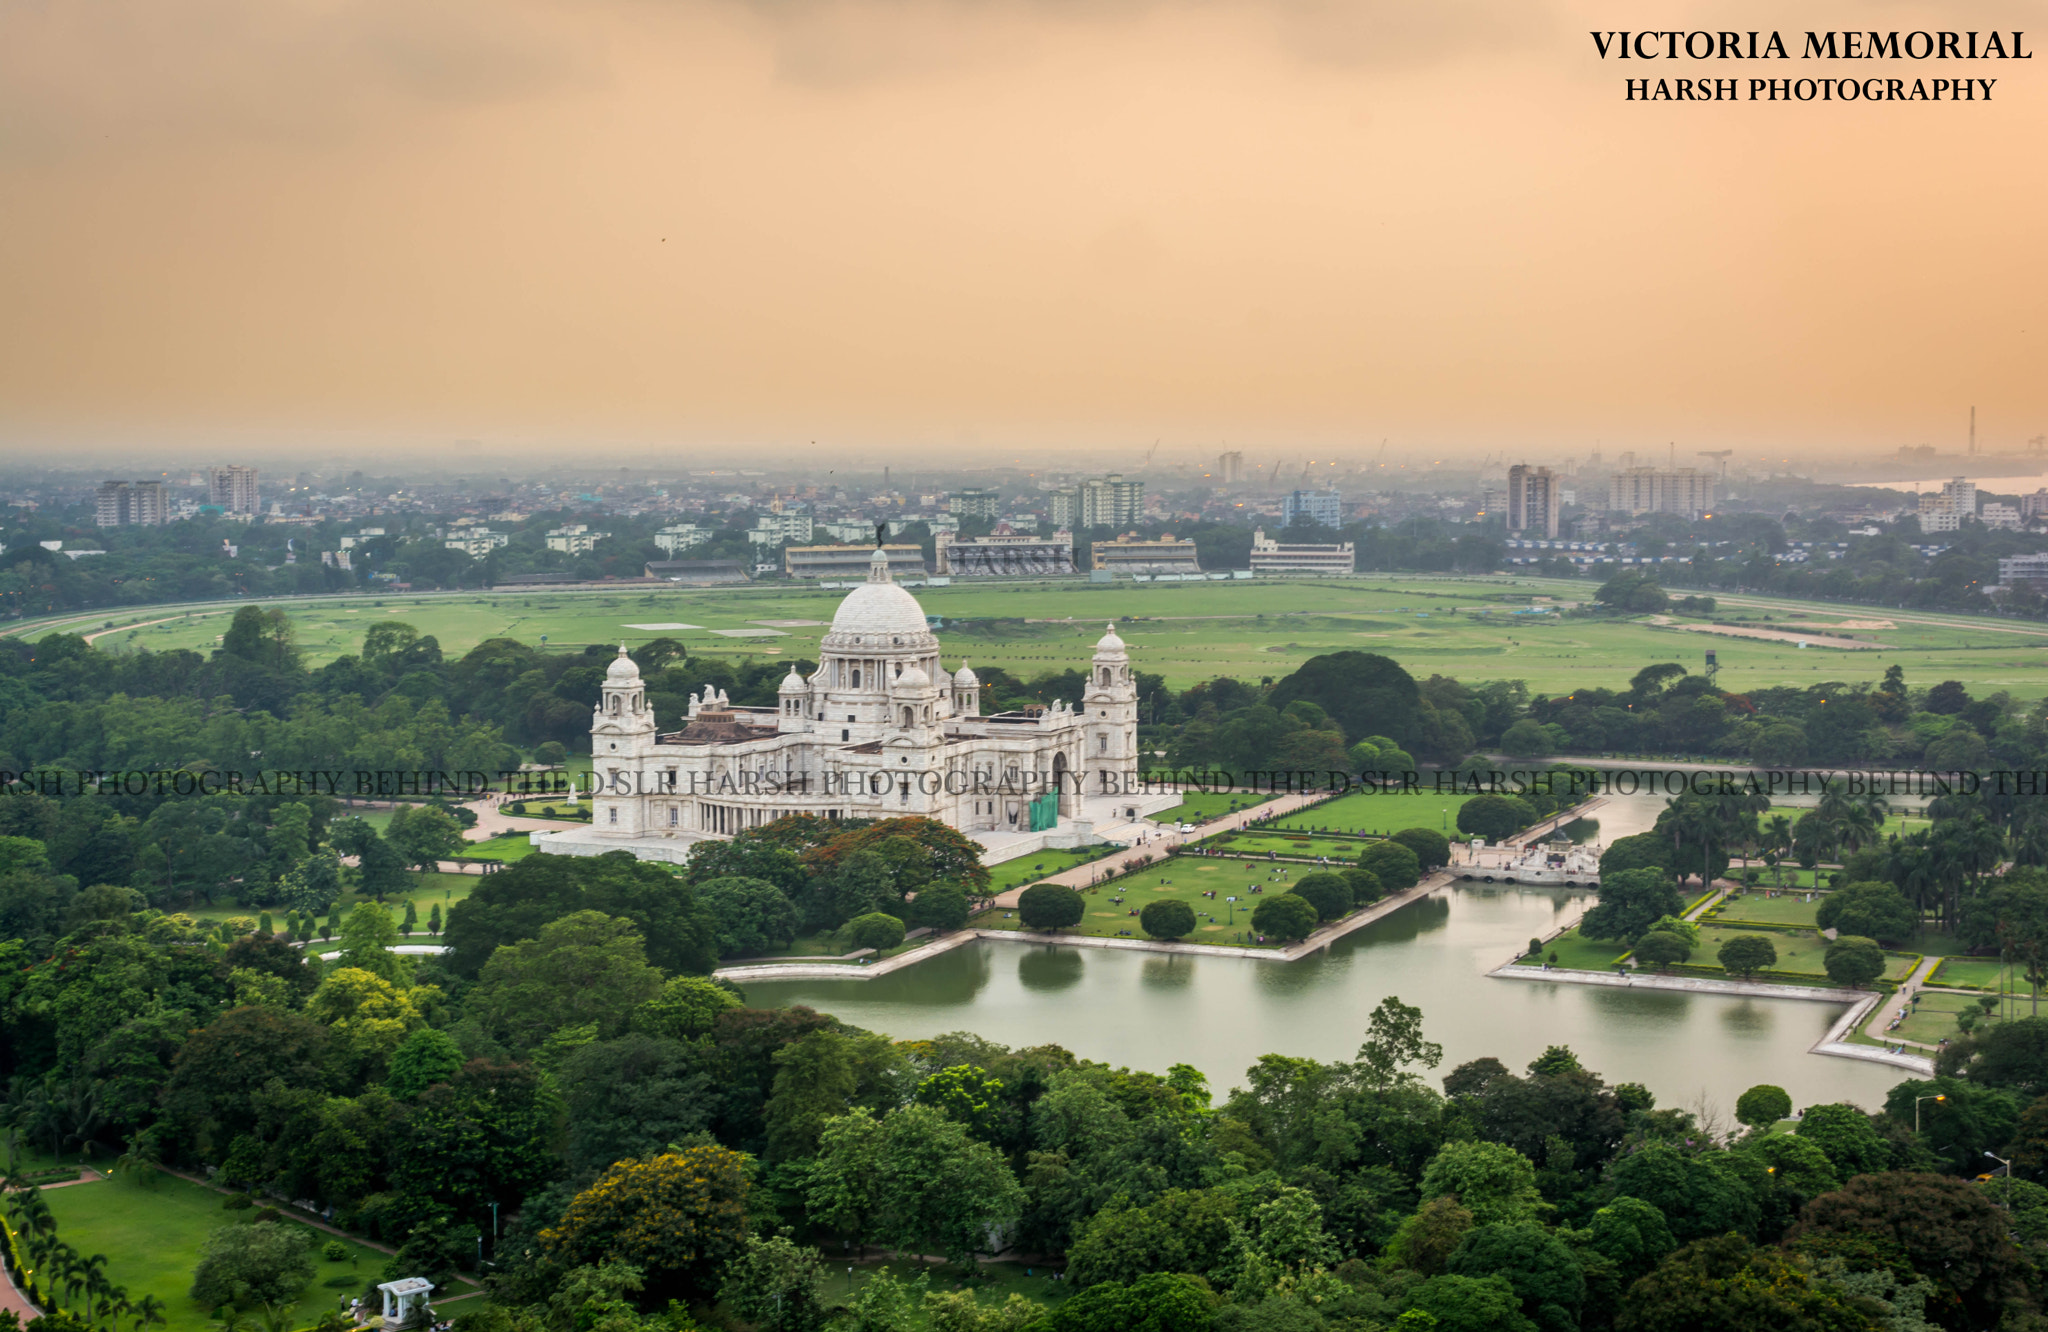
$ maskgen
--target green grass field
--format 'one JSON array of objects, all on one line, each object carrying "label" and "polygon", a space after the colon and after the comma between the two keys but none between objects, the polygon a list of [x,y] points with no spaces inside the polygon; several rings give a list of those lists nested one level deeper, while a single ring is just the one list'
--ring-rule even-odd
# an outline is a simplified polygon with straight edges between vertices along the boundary
[{"label": "green grass field", "polygon": [[[1585,940],[1574,927],[1544,947],[1542,958],[1556,951],[1560,967],[1596,970],[1612,970],[1625,950],[1618,942]],[[1771,970],[1825,979],[1823,958],[1830,941],[1817,934],[1799,935],[1772,932],[1765,935],[1777,950],[1778,961]],[[1709,923],[1701,926],[1699,941],[1686,965],[1719,970],[1716,958],[1719,947],[1733,936],[1755,931],[1724,928]],[[1888,956],[1885,978],[1895,980],[1902,978],[1913,964],[1912,958]]]},{"label": "green grass field", "polygon": [[1150,816],[1154,821],[1164,823],[1193,822],[1197,823],[1266,803],[1275,797],[1268,795],[1234,792],[1193,792],[1186,794],[1181,804]]},{"label": "green grass field", "polygon": [[[1596,582],[1503,576],[1440,578],[1369,574],[1354,579],[1264,580],[1192,584],[1093,584],[1075,580],[914,588],[928,613],[966,623],[940,631],[946,655],[1027,675],[1084,662],[1104,622],[1115,618],[1139,669],[1163,674],[1176,689],[1218,676],[1255,679],[1285,674],[1306,657],[1347,648],[1383,652],[1419,675],[1445,672],[1463,680],[1522,679],[1540,693],[1584,685],[1618,687],[1645,664],[1665,659],[1697,667],[1706,648],[1719,653],[1721,686],[1737,692],[1779,684],[1874,678],[1895,661],[1914,679],[1958,678],[1979,696],[2002,688],[2028,700],[2048,693],[2048,674],[2040,670],[2048,627],[1965,617],[1849,610],[1762,597],[1723,598],[1722,618],[1741,616],[1763,631],[1788,620],[1889,619],[1893,629],[1849,632],[1887,646],[1874,651],[1800,650],[1796,643],[1688,631],[1701,621],[1581,620],[1510,614],[1536,596],[1588,600]],[[766,618],[829,621],[844,592],[785,583],[736,589],[505,593],[282,600],[311,665],[356,650],[367,623],[394,616],[435,635],[451,657],[499,635],[565,650],[669,635],[700,655],[814,657],[825,625],[785,628],[773,639],[731,639],[713,631],[757,629]],[[235,606],[185,612],[143,609],[69,617],[62,631],[98,633],[109,618],[120,628],[97,639],[97,646],[212,649]],[[642,630],[631,625],[688,623],[684,630]]]},{"label": "green grass field", "polygon": [[1713,920],[1753,921],[1770,924],[1816,926],[1815,916],[1823,899],[1816,895],[1812,901],[1803,900],[1804,895],[1800,894],[1772,897],[1761,891],[1752,891],[1741,895],[1723,899]]},{"label": "green grass field", "polygon": [[1269,854],[1292,857],[1326,857],[1352,864],[1370,842],[1361,839],[1320,836],[1288,836],[1266,832],[1222,833],[1203,840],[1199,845],[1206,849],[1226,854],[1262,856]]},{"label": "green grass field", "polygon": [[1966,1010],[1979,1014],[1979,1031],[1995,1019],[1985,1018],[1981,1007],[1973,996],[1923,992],[1919,997],[1919,1001],[1898,1028],[1888,1033],[1892,1038],[1910,1040],[1932,1045],[1943,1039],[1957,1039],[1963,1034],[1957,1023],[1957,1017]]},{"label": "green grass field", "polygon": [[1043,850],[990,866],[989,895],[996,895],[1011,889],[1101,858],[1103,854],[1117,850],[1112,845],[1078,850]]},{"label": "green grass field", "polygon": [[2031,989],[2020,967],[2008,967],[1995,957],[1973,957],[1951,956],[1945,958],[1927,984],[1938,986],[1975,987],[1989,991],[2002,988],[2009,993],[2031,995]]},{"label": "green grass field", "polygon": [[[168,1175],[157,1175],[153,1188],[121,1179],[48,1190],[43,1195],[57,1221],[59,1237],[83,1254],[103,1253],[108,1258],[108,1278],[127,1289],[132,1302],[152,1294],[164,1303],[171,1332],[201,1332],[210,1325],[212,1311],[199,1307],[189,1296],[204,1239],[219,1226],[248,1224],[253,1212],[222,1210],[223,1195]],[[386,1255],[345,1239],[350,1259],[331,1263],[320,1256],[320,1247],[334,1236],[315,1230],[313,1241],[314,1278],[293,1312],[289,1326],[302,1328],[383,1278]],[[350,1279],[346,1289],[325,1283],[344,1276]]]},{"label": "green grass field", "polygon": [[[1061,933],[1113,937],[1124,934],[1141,939],[1146,938],[1133,912],[1162,897],[1183,900],[1197,913],[1198,927],[1184,942],[1235,945],[1249,943],[1249,915],[1262,897],[1249,892],[1255,885],[1270,893],[1285,892],[1292,882],[1315,868],[1311,866],[1270,867],[1262,862],[1175,857],[1107,885],[1082,889],[1087,911],[1081,923]],[[979,928],[1021,930],[1022,923],[998,908],[975,918],[972,924]],[[1218,896],[1212,900],[1201,895],[1212,889]],[[1224,900],[1233,894],[1241,899],[1234,904]]]},{"label": "green grass field", "polygon": [[1456,819],[1459,810],[1470,796],[1418,792],[1402,794],[1355,792],[1282,817],[1265,826],[1283,830],[1306,831],[1328,830],[1355,833],[1388,833],[1412,827],[1432,828],[1453,839],[1457,839]]},{"label": "green grass field", "polygon": [[502,835],[481,841],[466,843],[461,854],[462,859],[475,860],[486,859],[505,862],[512,862],[523,858],[534,851],[528,833],[520,832]]}]

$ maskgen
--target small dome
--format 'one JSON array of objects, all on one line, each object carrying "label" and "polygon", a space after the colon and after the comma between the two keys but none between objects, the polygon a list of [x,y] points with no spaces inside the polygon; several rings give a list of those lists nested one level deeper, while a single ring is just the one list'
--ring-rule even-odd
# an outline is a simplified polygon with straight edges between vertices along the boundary
[{"label": "small dome", "polygon": [[965,661],[953,677],[953,683],[960,687],[979,687],[978,677],[969,668]]},{"label": "small dome", "polygon": [[780,684],[780,692],[804,692],[808,686],[793,664],[788,673]]},{"label": "small dome", "polygon": [[1096,647],[1097,653],[1110,652],[1120,652],[1126,650],[1126,643],[1115,631],[1113,623],[1106,626],[1107,633],[1098,641]]},{"label": "small dome", "polygon": [[622,683],[637,682],[640,678],[639,668],[627,653],[625,645],[621,644],[618,654],[607,668],[607,681],[613,683]]},{"label": "small dome", "polygon": [[893,687],[900,690],[917,690],[929,688],[931,684],[930,678],[920,667],[913,665],[908,667],[895,679]]}]

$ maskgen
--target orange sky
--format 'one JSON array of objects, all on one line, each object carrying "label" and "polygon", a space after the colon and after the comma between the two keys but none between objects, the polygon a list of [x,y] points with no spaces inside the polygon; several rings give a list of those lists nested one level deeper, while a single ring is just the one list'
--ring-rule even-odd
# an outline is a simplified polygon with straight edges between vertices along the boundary
[{"label": "orange sky", "polygon": [[[0,0],[0,441],[122,447],[225,437],[307,449],[481,439],[505,451],[580,443],[928,453],[951,447],[1066,454],[1157,437],[1193,455],[1216,445],[1582,453],[1592,446],[1769,449],[1799,456],[1928,442],[1958,446],[1973,402],[1987,447],[2048,432],[2048,282],[2043,269],[2048,63],[1602,63],[1589,27],[2048,28],[2044,3],[1599,4],[1517,0],[487,0]],[[1989,105],[1626,105],[1624,76],[1949,75],[1999,78]]]}]

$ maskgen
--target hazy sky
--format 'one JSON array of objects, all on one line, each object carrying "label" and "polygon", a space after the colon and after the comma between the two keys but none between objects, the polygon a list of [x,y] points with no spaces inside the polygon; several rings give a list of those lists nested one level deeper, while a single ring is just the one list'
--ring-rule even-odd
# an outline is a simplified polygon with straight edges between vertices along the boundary
[{"label": "hazy sky", "polygon": [[[1662,447],[1816,454],[1852,446],[1959,445],[1973,402],[1987,446],[2048,432],[2048,54],[2029,62],[1601,62],[1589,28],[2020,28],[2047,53],[2048,5],[2033,3],[1602,4],[1533,0],[0,0],[0,436],[7,446],[250,443],[425,445],[466,437],[506,451],[589,442],[854,454],[1113,450],[1161,437],[1170,453],[1315,444],[1334,451]],[[1627,75],[1996,77],[1989,105],[1628,105]]]}]

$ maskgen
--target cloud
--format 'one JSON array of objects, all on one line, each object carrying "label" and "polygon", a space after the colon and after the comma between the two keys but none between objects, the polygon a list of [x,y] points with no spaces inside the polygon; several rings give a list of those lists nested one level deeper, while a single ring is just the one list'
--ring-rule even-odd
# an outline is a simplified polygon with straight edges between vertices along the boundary
[{"label": "cloud", "polygon": [[565,9],[506,0],[189,0],[173,5],[117,0],[0,1],[0,150],[18,158],[155,148],[196,140],[328,138],[347,135],[364,120],[423,103],[470,104],[530,97],[600,76],[599,54]]}]

